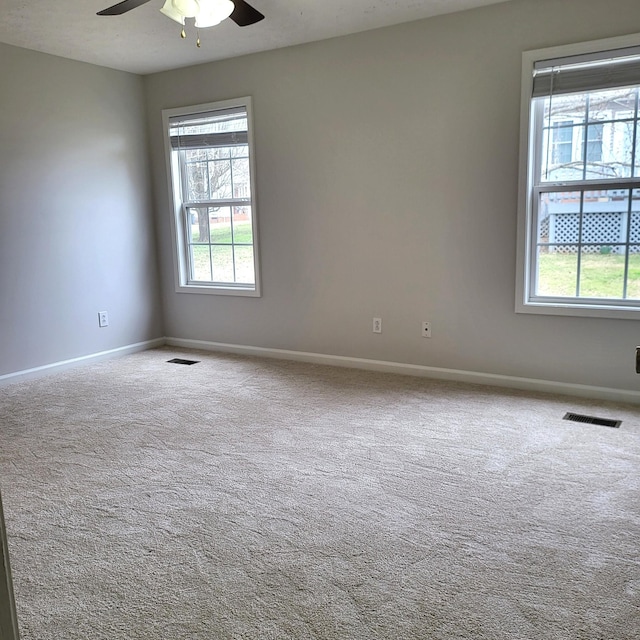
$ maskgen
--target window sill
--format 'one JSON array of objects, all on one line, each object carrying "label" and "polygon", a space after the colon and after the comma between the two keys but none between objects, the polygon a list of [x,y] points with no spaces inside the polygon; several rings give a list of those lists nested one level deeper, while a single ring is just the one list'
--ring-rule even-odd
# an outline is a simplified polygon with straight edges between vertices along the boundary
[{"label": "window sill", "polygon": [[608,305],[594,305],[566,302],[518,302],[515,309],[516,313],[529,314],[563,316],[583,317],[617,319],[640,320],[640,307],[618,306],[614,304]]},{"label": "window sill", "polygon": [[175,287],[177,293],[187,293],[194,294],[215,295],[238,296],[245,297],[261,297],[261,291],[257,288],[249,288],[229,286],[186,285],[179,285]]}]

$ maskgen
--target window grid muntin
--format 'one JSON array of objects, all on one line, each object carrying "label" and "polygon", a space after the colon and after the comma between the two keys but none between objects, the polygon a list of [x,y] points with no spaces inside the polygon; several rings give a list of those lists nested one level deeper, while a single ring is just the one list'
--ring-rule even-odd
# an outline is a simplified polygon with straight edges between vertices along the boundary
[{"label": "window grid muntin", "polygon": [[[220,201],[223,200],[233,200],[238,199],[233,196],[235,184],[233,179],[234,163],[239,160],[247,160],[247,170],[250,171],[249,165],[250,159],[248,151],[248,145],[237,145],[247,147],[247,153],[243,155],[231,155],[232,145],[227,145],[224,147],[205,147],[200,150],[207,152],[217,149],[226,148],[230,149],[229,155],[224,158],[211,158],[208,153],[206,158],[193,160],[188,160],[185,154],[189,151],[194,151],[194,149],[180,151],[180,165],[183,176],[183,189],[186,196],[185,202],[204,202],[208,200]],[[229,166],[231,194],[231,198],[214,198],[211,193],[211,173],[210,169],[211,165],[221,164],[226,162]],[[188,180],[190,175],[189,170],[189,166],[205,164],[206,166],[205,174],[207,186],[206,191],[208,197],[200,198],[190,198],[192,191],[189,186]],[[250,186],[250,175],[246,181]],[[241,182],[240,185],[245,184]]]},{"label": "window grid muntin", "polygon": [[[226,144],[216,148],[212,146],[179,151],[179,156],[184,192],[192,196],[194,192],[189,186],[189,167],[195,165],[204,165],[204,181],[206,185],[207,198],[189,200],[183,204],[187,213],[184,217],[185,231],[185,238],[187,243],[188,269],[187,284],[212,284],[221,286],[231,284],[239,286],[252,286],[255,282],[239,282],[235,246],[246,246],[253,247],[253,243],[235,243],[235,232],[234,207],[245,207],[251,209],[252,205],[250,198],[212,198],[211,165],[227,163],[229,168],[229,183],[231,195],[235,192],[234,169],[234,163],[239,160],[247,160],[247,170],[250,171],[249,162],[249,145],[244,143],[235,145]],[[229,208],[231,243],[221,243],[211,242],[210,208]],[[233,276],[233,281],[215,279],[216,271],[214,267],[214,246],[231,248],[231,265]],[[191,209],[207,209],[206,218],[208,242],[193,241],[191,230],[190,213]],[[196,279],[196,267],[193,246],[208,246],[211,280],[202,280]],[[195,151],[204,152],[205,158],[187,159],[187,153]],[[221,149],[229,149],[224,157],[215,157],[215,151]],[[243,147],[247,152],[239,155],[233,153],[233,147]],[[246,181],[250,184],[250,175]]]},{"label": "window grid muntin", "polygon": [[[252,242],[236,242],[233,217],[235,215],[233,211],[234,207],[249,209],[250,215],[252,207],[250,199],[234,200],[216,201],[210,200],[203,202],[188,202],[183,204],[185,233],[186,254],[189,258],[187,284],[211,284],[221,286],[227,286],[231,284],[240,287],[252,287],[256,284],[252,281],[244,282],[237,281],[236,247],[246,247],[254,249],[254,233],[251,214],[249,217],[251,229]],[[209,209],[222,208],[221,201],[230,209],[230,228],[231,242],[211,242],[210,213]],[[232,266],[234,281],[220,280],[214,280],[215,273],[213,261],[213,247],[232,248]],[[209,242],[193,241],[191,231],[191,209],[207,209],[206,216]],[[195,260],[193,250],[194,246],[208,247],[211,276],[212,280],[196,280],[195,275]],[[252,257],[255,265],[255,256]]]},{"label": "window grid muntin", "polygon": [[[252,230],[252,243],[235,243],[234,207],[245,207],[251,210],[252,206],[251,198],[211,198],[211,181],[210,164],[228,162],[229,170],[229,183],[232,196],[235,190],[234,175],[234,161],[239,160],[247,160],[247,181],[249,194],[251,181],[250,170],[249,144],[239,144],[216,147],[209,146],[199,149],[179,150],[178,155],[178,161],[182,178],[183,193],[194,196],[194,192],[189,185],[189,167],[195,165],[205,165],[204,180],[209,198],[195,199],[189,199],[183,203],[184,214],[183,221],[185,230],[186,254],[188,259],[187,272],[187,284],[208,284],[220,286],[231,285],[242,287],[248,287],[255,286],[255,274],[253,282],[238,282],[235,246],[248,246],[253,247],[253,223],[251,218],[250,223]],[[219,243],[211,242],[210,209],[229,207],[231,243]],[[233,280],[215,280],[213,246],[231,247],[231,264],[233,275]],[[191,229],[190,211],[194,209],[206,209],[206,218],[208,242],[194,242]],[[196,280],[196,267],[193,246],[208,246],[211,280]],[[205,159],[186,159],[189,151],[205,151]],[[228,154],[223,158],[212,157],[215,153],[214,149],[229,149]],[[246,154],[234,155],[231,149],[235,146],[247,148]],[[255,255],[253,259],[255,265]]]},{"label": "window grid muntin", "polygon": [[[554,95],[532,99],[533,110],[537,117],[533,118],[535,130],[541,132],[538,137],[542,142],[543,149],[546,145],[546,154],[536,152],[534,157],[537,167],[535,184],[560,182],[560,180],[549,179],[548,175],[566,163],[556,162],[554,156],[560,151],[559,147],[572,149],[569,165],[574,164],[574,148],[577,142],[582,144],[581,157],[582,180],[586,180],[587,162],[587,155],[584,148],[589,142],[588,134],[589,128],[600,125],[612,127],[628,124],[632,125],[632,156],[629,165],[629,177],[636,177],[640,170],[640,166],[635,166],[638,122],[638,95],[640,88],[640,82],[638,86],[619,89],[627,94],[633,93],[632,114],[627,117],[617,118],[613,116],[608,118],[596,117],[592,116],[591,95],[601,93],[596,91],[575,94],[578,101],[581,95],[587,97],[583,106],[576,107],[579,111],[563,117],[563,111],[554,112],[554,105],[558,98],[562,99],[561,104],[566,111],[567,107],[564,100],[568,94]],[[569,140],[559,140],[556,135],[561,135],[568,130],[574,132]],[[607,163],[601,160],[602,166],[615,165],[615,160]],[[622,162],[616,163],[623,166]],[[555,115],[556,121],[552,121]]]},{"label": "window grid muntin", "polygon": [[[541,303],[565,302],[573,300],[583,303],[590,300],[592,304],[603,306],[602,300],[630,306],[638,306],[640,299],[640,295],[635,298],[628,298],[629,280],[629,266],[630,256],[640,254],[640,198],[639,179],[624,180],[624,188],[610,189],[608,183],[571,183],[570,189],[567,183],[556,185],[546,184],[534,189],[534,212],[533,221],[535,225],[536,233],[532,235],[532,268],[530,272],[530,301]],[[623,248],[622,253],[610,252],[624,257],[623,298],[611,297],[587,298],[580,295],[583,255],[597,252],[583,251],[590,248],[599,249],[603,246]],[[574,297],[538,295],[539,285],[539,253],[542,247],[574,247],[577,258],[576,293]],[[578,211],[563,214],[578,216],[577,240],[552,241],[543,242],[539,239],[541,225],[539,204],[543,193],[580,193],[580,205]],[[615,215],[623,217],[622,224],[624,232],[624,240],[612,241],[603,240],[597,241],[585,241],[585,217],[590,216],[612,217]],[[585,211],[585,193],[598,191],[626,193],[626,210],[615,212]],[[634,200],[639,205],[637,209],[633,209]],[[620,187],[620,182],[614,185]]]},{"label": "window grid muntin", "polygon": [[[640,167],[636,167],[638,130],[639,86],[634,86],[633,91],[633,117],[618,119],[612,117],[604,119],[592,118],[590,100],[592,92],[582,92],[586,97],[584,118],[578,121],[552,122],[553,109],[551,104],[553,97],[532,99],[531,121],[532,127],[533,172],[532,207],[530,243],[529,302],[546,303],[574,301],[580,304],[592,299],[597,306],[603,306],[602,299],[580,297],[583,248],[595,247],[602,243],[584,241],[583,234],[584,214],[584,193],[599,188],[610,191],[615,187],[627,191],[626,232],[625,242],[620,245],[624,248],[624,265],[623,298],[606,298],[606,300],[626,305],[628,301],[630,253],[636,253],[631,236],[634,224],[634,217],[638,219],[640,212],[633,212],[633,192],[640,184]],[[540,243],[540,198],[544,192],[564,192],[573,191],[580,192],[578,243],[575,243],[578,261],[576,277],[576,294],[573,298],[539,295],[539,251],[541,246],[552,247],[553,243]],[[623,178],[591,180],[587,178],[589,146],[589,130],[591,126],[620,124],[629,122],[632,127],[632,137],[629,177]],[[582,145],[581,152],[582,180],[545,180],[544,176],[555,169],[549,161],[554,150],[551,132],[560,128],[581,130]],[[548,99],[550,103],[545,113],[545,103]],[[614,157],[610,162],[613,166],[618,158]],[[572,145],[575,141],[575,135],[571,135]],[[564,245],[572,243],[555,243]]]}]

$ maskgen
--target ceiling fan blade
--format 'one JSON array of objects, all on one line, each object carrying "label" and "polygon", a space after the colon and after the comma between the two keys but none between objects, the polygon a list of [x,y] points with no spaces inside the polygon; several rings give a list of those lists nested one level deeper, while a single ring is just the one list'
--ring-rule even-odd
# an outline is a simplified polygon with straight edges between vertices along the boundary
[{"label": "ceiling fan blade", "polygon": [[123,1],[97,13],[97,15],[120,15],[138,7],[150,1],[151,0],[123,0]]},{"label": "ceiling fan blade", "polygon": [[252,25],[262,20],[265,16],[253,7],[243,0],[233,0],[235,8],[229,17],[239,26],[243,27]]}]

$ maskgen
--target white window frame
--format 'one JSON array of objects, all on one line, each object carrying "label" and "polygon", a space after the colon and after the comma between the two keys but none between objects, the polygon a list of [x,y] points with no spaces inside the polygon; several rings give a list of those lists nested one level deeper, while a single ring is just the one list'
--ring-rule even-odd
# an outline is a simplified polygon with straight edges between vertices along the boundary
[{"label": "white window frame", "polygon": [[[175,292],[186,293],[256,297],[261,297],[260,270],[255,169],[255,154],[253,136],[253,117],[251,96],[196,105],[162,110],[162,115],[165,146],[166,166],[172,222],[171,227],[173,246]],[[252,242],[254,261],[254,285],[211,282],[189,282],[189,269],[185,222],[188,218],[183,196],[182,178],[176,153],[172,148],[169,132],[171,118],[225,110],[244,106],[247,114],[247,133],[249,153],[250,199],[252,230]]]},{"label": "white window frame", "polygon": [[601,52],[640,46],[640,34],[619,37],[523,52],[522,58],[522,71],[519,166],[516,283],[516,313],[631,319],[640,319],[640,301],[619,302],[596,299],[564,298],[547,298],[541,300],[534,298],[531,286],[536,234],[534,228],[534,195],[533,191],[535,166],[531,160],[534,156],[536,140],[534,134],[534,111],[532,97],[534,64],[540,61],[580,55],[597,54]]}]

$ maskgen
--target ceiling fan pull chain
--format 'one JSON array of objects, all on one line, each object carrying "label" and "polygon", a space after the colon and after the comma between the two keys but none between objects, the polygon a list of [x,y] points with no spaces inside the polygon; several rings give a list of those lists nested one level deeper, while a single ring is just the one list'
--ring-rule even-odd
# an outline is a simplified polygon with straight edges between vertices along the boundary
[{"label": "ceiling fan pull chain", "polygon": [[201,47],[201,43],[199,35],[199,31],[200,30],[196,29],[197,38],[196,43],[197,48],[199,48]]},{"label": "ceiling fan pull chain", "polygon": [[186,38],[186,33],[184,27],[183,27],[180,34],[181,38],[184,39]]}]

